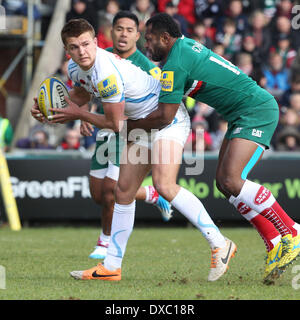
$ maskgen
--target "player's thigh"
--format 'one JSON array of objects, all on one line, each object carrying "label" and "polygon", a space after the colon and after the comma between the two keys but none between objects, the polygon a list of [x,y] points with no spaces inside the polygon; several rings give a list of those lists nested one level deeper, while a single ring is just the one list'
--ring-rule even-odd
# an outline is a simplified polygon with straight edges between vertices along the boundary
[{"label": "player's thigh", "polygon": [[172,140],[162,139],[155,141],[152,149],[152,174],[153,182],[160,193],[163,187],[167,188],[171,185],[175,185],[176,183],[178,173],[182,160],[183,146],[179,143]]},{"label": "player's thigh", "polygon": [[[216,177],[218,177],[221,173],[221,167],[224,156],[227,150],[227,147],[229,143],[229,140],[225,138],[224,138],[219,151],[217,167],[216,172]],[[216,179],[216,183],[217,187],[220,191],[225,192],[222,189],[221,185],[219,183],[218,179]]]},{"label": "player's thigh", "polygon": [[103,184],[102,195],[102,199],[103,205],[107,206],[111,206],[114,204],[115,200],[115,189],[117,184],[117,180],[111,178],[107,176],[103,179],[103,181],[102,186]]},{"label": "player's thigh", "polygon": [[[123,152],[121,158],[120,170],[119,177],[116,190],[116,200],[119,204],[120,201],[127,201],[135,199],[135,196],[146,175],[148,174],[151,169],[151,162],[147,163],[136,163],[130,159],[130,147],[133,144],[129,144],[129,146]],[[150,153],[147,147],[144,152]]]}]

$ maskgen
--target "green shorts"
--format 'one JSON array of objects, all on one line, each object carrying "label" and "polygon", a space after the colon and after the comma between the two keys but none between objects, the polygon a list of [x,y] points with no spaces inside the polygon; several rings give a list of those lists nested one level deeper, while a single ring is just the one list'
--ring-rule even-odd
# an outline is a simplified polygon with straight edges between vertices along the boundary
[{"label": "green shorts", "polygon": [[101,137],[102,140],[97,140],[95,150],[91,160],[91,170],[96,170],[108,168],[109,164],[112,164],[119,167],[120,165],[120,158],[124,145],[124,140],[120,137],[118,133],[114,134],[110,133]]},{"label": "green shorts", "polygon": [[250,140],[269,148],[271,140],[278,123],[279,117],[279,108],[275,98],[253,108],[249,108],[249,112],[246,112],[242,114],[236,119],[228,123],[228,128],[225,137],[226,139],[240,138]]}]

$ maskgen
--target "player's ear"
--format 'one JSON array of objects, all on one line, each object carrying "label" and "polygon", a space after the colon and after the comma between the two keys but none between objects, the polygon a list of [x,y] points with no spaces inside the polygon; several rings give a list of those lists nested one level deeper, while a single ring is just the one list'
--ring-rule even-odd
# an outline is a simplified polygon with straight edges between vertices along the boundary
[{"label": "player's ear", "polygon": [[93,40],[96,46],[98,46],[98,41],[97,37],[94,37],[94,40]]},{"label": "player's ear", "polygon": [[64,49],[67,54],[69,54],[68,49],[66,45],[64,45]]},{"label": "player's ear", "polygon": [[141,35],[139,31],[137,31],[136,40],[137,42],[139,40]]},{"label": "player's ear", "polygon": [[170,39],[170,34],[167,32],[163,32],[160,36],[161,41],[166,44],[169,43]]}]

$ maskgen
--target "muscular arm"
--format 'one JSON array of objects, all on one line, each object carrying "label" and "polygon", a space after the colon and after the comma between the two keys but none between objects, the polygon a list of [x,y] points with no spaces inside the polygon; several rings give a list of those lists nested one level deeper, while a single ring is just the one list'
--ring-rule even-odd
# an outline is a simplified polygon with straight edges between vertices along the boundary
[{"label": "muscular arm", "polygon": [[121,131],[125,117],[124,114],[125,105],[125,101],[117,103],[103,103],[104,115],[99,114],[95,114],[90,112],[84,108],[80,108],[76,103],[67,98],[65,98],[68,105],[66,108],[60,109],[50,109],[56,113],[51,118],[51,123],[63,123],[74,120],[78,119],[92,124],[101,129],[105,128],[110,129],[116,132]]},{"label": "muscular arm", "polygon": [[179,107],[179,104],[159,103],[158,108],[151,113],[145,118],[136,120],[127,120],[127,124],[128,132],[133,129],[137,128],[141,128],[149,132],[153,129],[161,129],[165,127],[170,124],[173,120]]},{"label": "muscular arm", "polygon": [[82,110],[80,119],[90,123],[101,129],[105,128],[106,129],[110,129],[116,132],[120,132],[123,126],[124,122],[125,116],[124,117],[125,101],[117,103],[103,103],[104,115],[100,114],[95,114],[85,110]]}]

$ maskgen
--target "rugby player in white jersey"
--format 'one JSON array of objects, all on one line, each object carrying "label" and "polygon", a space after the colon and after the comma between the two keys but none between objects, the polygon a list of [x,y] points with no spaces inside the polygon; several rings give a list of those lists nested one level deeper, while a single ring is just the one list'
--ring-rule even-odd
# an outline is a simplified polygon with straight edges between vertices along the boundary
[{"label": "rugby player in white jersey", "polygon": [[[212,220],[199,199],[190,192],[177,184],[176,180],[182,157],[183,148],[190,130],[190,120],[184,105],[181,105],[173,117],[164,117],[165,121],[159,131],[150,135],[140,130],[139,137],[135,136],[136,132],[129,132],[127,145],[122,154],[119,177],[115,191],[115,203],[111,231],[111,238],[106,258],[95,267],[87,270],[71,272],[71,276],[77,279],[92,279],[114,281],[121,280],[121,267],[128,240],[133,229],[135,212],[135,196],[146,175],[152,170],[153,183],[158,192],[192,223],[202,234],[208,242],[213,253],[210,272],[208,277],[208,281],[214,281],[220,278],[227,270],[230,259],[236,251],[236,245],[230,240],[224,237]],[[76,63],[79,67],[75,75],[70,75],[73,81],[81,82],[82,86],[78,90],[71,92],[70,99],[66,98],[69,107],[62,109],[53,109],[56,113],[50,120],[55,123],[63,123],[77,119],[88,122],[99,128],[111,129],[115,132],[121,132],[127,118],[133,120],[144,118],[158,107],[158,98],[161,87],[160,82],[128,61],[97,47],[97,42],[93,28],[83,19],[69,21],[64,27],[61,34],[66,51],[72,58],[71,63]],[[91,94],[100,99],[104,109],[104,115],[94,114],[85,109],[78,107],[84,105],[90,100]],[[137,161],[132,156],[132,150],[137,151],[139,155],[146,155],[146,161]],[[168,158],[168,163],[163,161]]]}]

